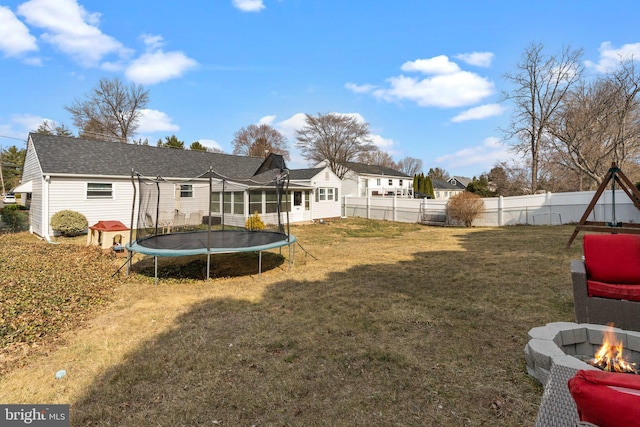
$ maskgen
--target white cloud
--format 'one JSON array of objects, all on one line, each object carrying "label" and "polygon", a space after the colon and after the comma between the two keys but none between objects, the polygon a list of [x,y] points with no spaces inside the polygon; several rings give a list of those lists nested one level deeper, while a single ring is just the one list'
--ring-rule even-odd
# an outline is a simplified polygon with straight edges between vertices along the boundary
[{"label": "white cloud", "polygon": [[52,123],[56,123],[55,121],[50,119],[39,116],[28,114],[15,114],[10,117],[10,119],[5,123],[0,122],[0,135],[11,138],[4,140],[0,138],[0,144],[5,146],[10,145],[20,146],[20,142],[14,139],[15,138],[26,141],[29,132],[36,130],[41,123],[46,120]]},{"label": "white cloud", "polygon": [[[306,115],[303,113],[297,113],[289,118],[279,122],[272,125],[290,141],[295,141],[295,132],[305,126],[306,120]],[[275,121],[275,115],[274,118]]]},{"label": "white cloud", "polygon": [[494,93],[494,83],[471,72],[461,71],[453,74],[436,75],[428,78],[420,79],[403,75],[389,78],[390,87],[386,89],[379,89],[372,92],[375,97],[389,102],[407,100],[413,101],[422,107],[439,107],[446,108],[461,107],[475,104]]},{"label": "white cloud", "polygon": [[264,3],[263,5],[263,0],[233,0],[232,2],[233,6],[244,12],[257,12],[265,8]]},{"label": "white cloud", "polygon": [[30,34],[28,29],[15,15],[8,7],[0,6],[0,52],[3,52],[5,56],[18,56],[25,53],[38,50],[36,38]]},{"label": "white cloud", "polygon": [[445,169],[455,172],[456,169],[460,169],[473,167],[481,171],[488,171],[494,166],[496,162],[508,161],[513,159],[513,155],[508,146],[502,144],[498,138],[490,137],[485,139],[481,145],[476,147],[468,147],[451,154],[444,155],[436,158],[435,163],[444,165]]},{"label": "white cloud", "polygon": [[427,59],[417,59],[419,60],[405,62],[401,67],[401,71],[414,72],[419,72],[427,74],[451,74],[459,72],[460,70],[459,66],[455,63],[450,61],[446,55],[442,55]]},{"label": "white cloud", "polygon": [[595,63],[591,61],[585,61],[586,66],[594,69],[599,72],[606,72],[618,67],[621,59],[629,59],[633,56],[637,61],[640,57],[640,43],[626,44],[618,48],[614,48],[610,42],[602,42],[599,49],[600,55],[599,61]]},{"label": "white cloud", "polygon": [[380,135],[376,134],[371,134],[371,143],[376,146],[378,150],[385,152],[391,155],[393,154],[393,149],[396,144],[395,140],[385,138]]},{"label": "white cloud", "polygon": [[378,87],[377,86],[370,84],[358,85],[354,83],[345,83],[345,88],[346,88],[356,93],[367,93],[372,91],[376,89]]},{"label": "white cloud", "polygon": [[275,115],[270,115],[268,116],[263,117],[258,121],[258,125],[266,124],[268,125],[272,125],[276,117]]},{"label": "white cloud", "polygon": [[176,132],[180,129],[178,125],[172,123],[172,119],[165,113],[157,110],[149,109],[141,109],[141,115],[137,132],[142,133],[165,132]]},{"label": "white cloud", "polygon": [[472,52],[474,53],[460,54],[454,56],[468,64],[475,66],[482,67],[490,67],[492,61],[494,57],[494,54],[490,52]]},{"label": "white cloud", "polygon": [[115,54],[121,57],[125,57],[130,54],[130,50],[125,48],[119,41],[103,33],[97,26],[99,22],[100,14],[96,13],[90,14],[74,0],[29,0],[18,7],[18,14],[24,17],[28,24],[44,29],[42,39],[55,46],[63,52],[69,55],[84,66],[96,66],[106,55]]},{"label": "white cloud", "polygon": [[222,151],[223,150],[221,145],[216,141],[212,139],[199,139],[198,141],[204,146],[208,148],[210,148]]},{"label": "white cloud", "polygon": [[417,77],[402,75],[387,78],[388,87],[378,87],[368,84],[359,85],[354,83],[346,83],[346,88],[358,93],[370,93],[376,98],[390,102],[411,101],[422,107],[432,107],[451,108],[469,106],[478,103],[494,93],[494,83],[478,74],[461,70],[458,65],[450,61],[448,57],[442,55],[429,59],[420,59],[404,63],[401,67],[403,71],[428,74],[428,77]]},{"label": "white cloud", "polygon": [[169,52],[156,51],[152,53],[146,53],[135,60],[129,65],[125,72],[126,77],[133,82],[140,84],[154,84],[182,76],[187,71],[197,66],[197,62],[179,51]]},{"label": "white cloud", "polygon": [[502,114],[505,108],[499,104],[488,104],[472,108],[461,113],[450,120],[453,122],[461,122],[471,120],[479,120],[494,116],[498,116]]}]

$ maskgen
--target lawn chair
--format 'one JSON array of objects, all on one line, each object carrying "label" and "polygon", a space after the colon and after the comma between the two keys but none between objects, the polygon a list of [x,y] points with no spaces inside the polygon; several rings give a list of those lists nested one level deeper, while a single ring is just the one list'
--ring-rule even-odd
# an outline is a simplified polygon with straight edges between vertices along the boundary
[{"label": "lawn chair", "polygon": [[583,236],[584,260],[572,260],[571,265],[575,316],[577,323],[605,324],[614,323],[616,327],[640,332],[640,236],[628,234],[588,234]]},{"label": "lawn chair", "polygon": [[177,231],[178,231],[186,226],[186,217],[185,213],[180,211],[176,211],[173,218],[173,229]]}]

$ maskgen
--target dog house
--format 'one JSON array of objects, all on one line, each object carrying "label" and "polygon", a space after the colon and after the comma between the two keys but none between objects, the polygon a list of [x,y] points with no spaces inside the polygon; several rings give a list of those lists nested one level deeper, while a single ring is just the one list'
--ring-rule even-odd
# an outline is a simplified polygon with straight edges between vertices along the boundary
[{"label": "dog house", "polygon": [[129,243],[129,228],[119,221],[100,221],[89,228],[87,243],[89,245],[93,244],[101,246],[102,249],[106,249],[117,248],[121,250],[123,249],[125,244]]}]

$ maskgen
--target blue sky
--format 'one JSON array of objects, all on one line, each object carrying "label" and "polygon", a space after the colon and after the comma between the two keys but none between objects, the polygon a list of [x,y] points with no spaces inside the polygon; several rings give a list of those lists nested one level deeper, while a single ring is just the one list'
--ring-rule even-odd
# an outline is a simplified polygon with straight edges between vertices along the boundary
[{"label": "blue sky", "polygon": [[27,134],[46,119],[76,130],[64,106],[85,98],[101,78],[113,78],[144,85],[151,95],[136,137],[148,138],[151,144],[173,133],[188,146],[194,140],[231,154],[234,132],[251,124],[268,123],[288,137],[292,157],[289,168],[308,167],[295,148],[295,131],[304,124],[304,114],[333,113],[354,114],[369,123],[375,144],[397,161],[407,156],[422,159],[425,173],[432,167],[441,167],[453,175],[476,176],[491,169],[495,162],[513,158],[498,129],[507,127],[511,116],[511,106],[500,102],[501,92],[510,90],[503,74],[513,71],[525,48],[532,43],[542,43],[547,53],[559,53],[564,45],[583,49],[587,67],[594,76],[620,55],[640,55],[640,33],[637,26],[640,4],[634,1],[524,1],[328,0],[228,0],[165,2],[151,1],[43,0],[15,1],[0,0],[0,145],[24,147]]}]

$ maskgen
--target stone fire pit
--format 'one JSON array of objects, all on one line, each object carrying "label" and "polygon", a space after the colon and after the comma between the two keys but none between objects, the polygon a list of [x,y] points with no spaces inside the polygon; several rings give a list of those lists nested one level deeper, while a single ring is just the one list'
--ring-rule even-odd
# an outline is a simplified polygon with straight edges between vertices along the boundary
[{"label": "stone fire pit", "polygon": [[[528,374],[538,380],[544,387],[544,391],[535,427],[551,426],[556,427],[575,427],[578,421],[577,410],[567,386],[567,381],[579,370],[598,369],[583,361],[593,357],[595,353],[603,344],[604,333],[609,329],[608,325],[580,324],[569,322],[557,322],[534,328],[529,331],[529,341],[525,348],[526,367]],[[624,354],[630,362],[640,363],[640,332],[628,331],[617,328],[612,328],[617,340],[623,342]]]},{"label": "stone fire pit", "polygon": [[[544,386],[548,381],[551,370],[554,365],[559,365],[576,370],[583,369],[597,369],[579,359],[591,359],[603,342],[604,332],[610,328],[604,325],[580,324],[569,322],[557,322],[534,328],[529,331],[529,341],[525,348],[525,355],[527,372],[536,379]],[[640,364],[640,332],[628,331],[617,328],[612,328],[616,336],[622,343],[625,350],[625,354],[630,361]]]}]

